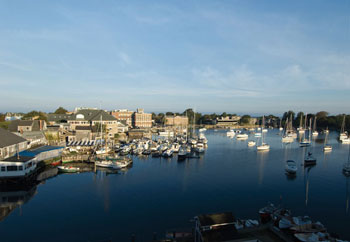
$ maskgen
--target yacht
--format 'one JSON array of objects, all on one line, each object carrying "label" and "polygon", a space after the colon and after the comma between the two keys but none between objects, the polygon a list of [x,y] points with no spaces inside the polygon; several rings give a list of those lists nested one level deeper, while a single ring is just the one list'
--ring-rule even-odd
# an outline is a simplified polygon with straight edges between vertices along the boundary
[{"label": "yacht", "polygon": [[[264,133],[262,133],[261,144],[262,145],[257,146],[257,150],[260,151],[266,151],[270,149],[270,145],[268,145],[268,144],[264,142],[264,135],[265,137]],[[264,128],[265,122],[264,115],[262,121],[262,125]]]},{"label": "yacht", "polygon": [[290,136],[283,136],[282,139],[282,143],[292,143],[294,140],[294,138]]},{"label": "yacht", "polygon": [[343,118],[343,122],[342,122],[340,134],[339,139],[341,141],[343,141],[343,139],[348,139],[348,135],[346,131],[345,130],[345,117],[346,117],[344,114]]},{"label": "yacht", "polygon": [[265,143],[260,144],[262,145],[257,146],[257,150],[263,151],[264,150],[269,150],[270,149],[270,145],[269,145]]},{"label": "yacht", "polygon": [[324,152],[328,152],[332,151],[332,146],[328,144],[327,143],[328,137],[328,133],[329,133],[327,129],[326,131],[328,132],[325,132],[326,134],[324,142],[324,147],[323,148]]}]

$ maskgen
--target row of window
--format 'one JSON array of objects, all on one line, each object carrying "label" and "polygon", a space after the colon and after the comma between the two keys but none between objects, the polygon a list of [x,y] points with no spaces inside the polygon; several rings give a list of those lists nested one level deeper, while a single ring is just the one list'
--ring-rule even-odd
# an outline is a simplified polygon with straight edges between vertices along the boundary
[{"label": "row of window", "polygon": [[[8,171],[6,172],[17,171],[21,171],[23,170],[23,166],[17,166],[11,165],[9,166],[1,166],[1,172],[5,172]],[[30,163],[26,164],[25,169],[27,169],[33,166],[33,163],[32,162],[28,162]]]},{"label": "row of window", "polygon": [[1,172],[12,171],[19,171],[23,170],[23,166],[6,166],[8,167],[4,166],[1,166]]}]

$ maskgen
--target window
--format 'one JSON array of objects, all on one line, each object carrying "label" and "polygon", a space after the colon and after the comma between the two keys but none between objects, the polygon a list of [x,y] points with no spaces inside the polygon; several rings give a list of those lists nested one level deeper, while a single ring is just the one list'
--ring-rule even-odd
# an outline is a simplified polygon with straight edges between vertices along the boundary
[{"label": "window", "polygon": [[23,166],[18,166],[18,170],[21,170],[19,171],[23,170]]},{"label": "window", "polygon": [[32,166],[32,162],[30,162],[26,165],[26,169],[31,167]]},{"label": "window", "polygon": [[17,166],[7,166],[7,171],[17,171]]},{"label": "window", "polygon": [[2,166],[1,169],[2,172],[5,172],[5,166]]}]

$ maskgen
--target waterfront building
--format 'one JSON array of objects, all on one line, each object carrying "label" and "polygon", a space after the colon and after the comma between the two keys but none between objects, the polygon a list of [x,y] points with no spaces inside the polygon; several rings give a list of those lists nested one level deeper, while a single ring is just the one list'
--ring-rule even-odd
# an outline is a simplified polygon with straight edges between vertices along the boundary
[{"label": "waterfront building", "polygon": [[133,112],[132,121],[133,127],[142,128],[151,128],[152,126],[152,114],[148,113],[145,113],[144,110],[139,108],[134,114]]},{"label": "waterfront building", "polygon": [[240,122],[241,117],[239,116],[235,116],[229,117],[231,116],[228,116],[224,117],[217,117],[216,120],[216,124],[219,126],[229,126],[238,125],[239,120]]},{"label": "waterfront building", "polygon": [[97,126],[76,126],[75,131],[75,140],[73,141],[91,140],[93,140],[97,138],[99,134],[98,133]]},{"label": "waterfront building", "polygon": [[4,129],[0,128],[0,159],[5,159],[14,155],[18,152],[22,151],[27,149],[28,145],[28,141],[27,140],[23,138]]},{"label": "waterfront building", "polygon": [[20,133],[16,133],[17,135],[22,137],[28,141],[28,148],[30,148],[43,145],[47,145],[48,142],[44,133],[44,131],[27,131]]},{"label": "waterfront building", "polygon": [[5,117],[5,121],[9,121],[20,120],[23,116],[24,115],[13,113],[6,113]]},{"label": "waterfront building", "polygon": [[120,110],[115,110],[110,113],[113,116],[119,121],[121,122],[125,122],[129,127],[132,127],[132,116],[134,112],[126,109],[118,109]]},{"label": "waterfront building", "polygon": [[9,125],[9,130],[12,132],[17,132],[22,133],[26,131],[30,132],[31,131],[40,131],[45,130],[47,129],[47,125],[45,120],[13,120],[15,121],[11,121]]},{"label": "waterfront building", "polygon": [[168,126],[183,126],[183,127],[188,125],[188,117],[186,116],[166,116],[165,119],[165,125]]},{"label": "waterfront building", "polygon": [[54,123],[58,124],[67,123],[70,125],[71,130],[76,130],[74,129],[78,126],[93,126],[101,123],[101,119],[102,121],[102,125],[104,125],[108,127],[118,126],[118,120],[113,116],[103,110],[94,109],[90,109],[76,108],[74,113],[72,114],[48,114],[48,120],[50,124]]},{"label": "waterfront building", "polygon": [[24,178],[31,175],[36,169],[37,165],[35,157],[19,156],[14,156],[4,159],[0,159],[0,182],[4,181],[11,179],[15,179]]}]

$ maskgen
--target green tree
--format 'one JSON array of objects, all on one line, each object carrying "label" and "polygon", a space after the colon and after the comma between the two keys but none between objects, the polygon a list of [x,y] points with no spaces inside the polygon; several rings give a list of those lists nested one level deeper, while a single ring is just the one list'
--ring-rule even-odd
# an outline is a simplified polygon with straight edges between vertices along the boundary
[{"label": "green tree", "polygon": [[0,113],[0,122],[4,122],[5,120],[5,116],[7,115]]},{"label": "green tree", "polygon": [[243,124],[249,124],[251,117],[250,115],[243,115],[240,121],[242,125]]},{"label": "green tree", "polygon": [[47,118],[46,114],[40,111],[32,111],[26,114],[22,117],[22,120],[45,120],[47,123]]},{"label": "green tree", "polygon": [[56,110],[54,113],[57,114],[66,114],[68,111],[62,107],[60,107],[57,109]]}]

